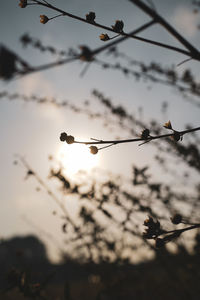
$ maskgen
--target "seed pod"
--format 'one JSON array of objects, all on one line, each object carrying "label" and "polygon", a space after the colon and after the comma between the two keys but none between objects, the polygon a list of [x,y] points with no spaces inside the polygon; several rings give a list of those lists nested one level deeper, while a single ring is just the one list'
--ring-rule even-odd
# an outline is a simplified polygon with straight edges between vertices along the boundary
[{"label": "seed pod", "polygon": [[82,45],[78,47],[81,49],[80,60],[85,61],[92,61],[93,59],[93,55],[92,51],[86,46]]},{"label": "seed pod", "polygon": [[163,127],[167,129],[168,129],[172,130],[173,129],[172,126],[171,122],[169,121],[165,123]]},{"label": "seed pod", "polygon": [[65,140],[66,142],[67,134],[68,133],[63,132],[60,134],[60,141],[64,142]]},{"label": "seed pod", "polygon": [[122,20],[120,21],[121,20],[116,20],[115,23],[116,24],[112,26],[112,28],[115,32],[119,33],[123,31],[124,24]]},{"label": "seed pod", "polygon": [[171,218],[171,222],[176,225],[181,223],[182,221],[182,216],[180,214],[176,214]]},{"label": "seed pod", "polygon": [[144,129],[141,134],[141,138],[143,139],[147,139],[148,138],[150,133],[149,129]]},{"label": "seed pod", "polygon": [[45,15],[40,15],[40,23],[45,24],[49,21],[49,18]]},{"label": "seed pod", "polygon": [[27,0],[20,0],[19,6],[22,8],[25,8],[27,5]]},{"label": "seed pod", "polygon": [[149,225],[153,224],[154,223],[153,218],[149,216],[147,219],[146,218],[143,225],[149,227]]},{"label": "seed pod", "polygon": [[95,146],[90,146],[90,152],[93,154],[97,154],[98,152],[98,148]]},{"label": "seed pod", "polygon": [[90,13],[86,14],[86,20],[89,22],[93,23],[96,21],[94,21],[96,17],[95,12],[88,12]]},{"label": "seed pod", "polygon": [[67,144],[73,144],[74,142],[74,137],[70,135],[66,137],[66,140]]},{"label": "seed pod", "polygon": [[174,133],[172,137],[173,140],[175,141],[179,141],[181,138],[181,136],[179,132],[175,131],[174,132]]},{"label": "seed pod", "polygon": [[105,41],[107,41],[111,38],[107,35],[109,34],[103,34],[103,33],[99,36],[100,40]]}]

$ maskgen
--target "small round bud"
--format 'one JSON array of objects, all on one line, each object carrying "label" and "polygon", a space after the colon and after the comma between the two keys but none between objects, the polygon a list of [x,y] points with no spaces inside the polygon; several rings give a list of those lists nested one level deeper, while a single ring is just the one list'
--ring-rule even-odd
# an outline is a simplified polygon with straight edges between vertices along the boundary
[{"label": "small round bud", "polygon": [[176,214],[171,218],[171,222],[176,225],[181,223],[182,221],[182,216],[180,214]]},{"label": "small round bud", "polygon": [[170,121],[170,120],[164,124],[163,127],[167,129],[173,130],[172,125]]},{"label": "small round bud", "polygon": [[149,129],[144,129],[141,134],[141,138],[143,139],[147,139],[148,138],[150,133]]},{"label": "small round bud", "polygon": [[40,23],[45,24],[49,21],[49,18],[45,15],[40,15]]},{"label": "small round bud", "polygon": [[86,46],[83,45],[78,47],[81,49],[80,59],[83,61],[92,61],[93,59],[93,54],[91,50]]},{"label": "small round bud", "polygon": [[115,32],[119,33],[123,31],[124,24],[122,20],[120,21],[121,20],[116,20],[115,23],[116,24],[112,26],[112,28]]},{"label": "small round bud", "polygon": [[98,148],[95,146],[90,146],[90,152],[93,154],[97,154],[98,152]]},{"label": "small round bud", "polygon": [[149,227],[150,224],[151,226],[154,222],[152,217],[148,217],[148,218],[144,220],[144,224],[142,225]]},{"label": "small round bud", "polygon": [[93,23],[96,21],[94,21],[96,17],[95,12],[88,12],[90,13],[86,14],[86,20],[89,22]]},{"label": "small round bud", "polygon": [[25,8],[27,5],[27,0],[20,0],[19,6],[22,8]]},{"label": "small round bud", "polygon": [[70,135],[66,137],[66,140],[67,144],[73,144],[74,142],[74,137]]},{"label": "small round bud", "polygon": [[66,142],[67,134],[68,133],[63,132],[62,132],[60,136],[60,141],[64,142],[65,140]]},{"label": "small round bud", "polygon": [[179,132],[175,131],[174,132],[174,133],[172,137],[173,140],[175,141],[179,141],[181,138],[181,136]]},{"label": "small round bud", "polygon": [[103,34],[103,33],[99,36],[100,40],[105,41],[107,41],[111,38],[107,35],[109,34]]}]

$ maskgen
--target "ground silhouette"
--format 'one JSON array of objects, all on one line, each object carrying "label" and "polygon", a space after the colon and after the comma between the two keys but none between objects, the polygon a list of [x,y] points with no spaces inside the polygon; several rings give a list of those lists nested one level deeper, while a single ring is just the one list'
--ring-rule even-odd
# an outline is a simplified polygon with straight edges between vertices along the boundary
[{"label": "ground silhouette", "polygon": [[14,271],[23,274],[29,274],[29,280],[34,285],[45,282],[45,286],[40,295],[31,299],[90,299],[107,299],[120,300],[124,299],[128,300],[139,299],[185,299],[198,300],[200,293],[200,285],[199,287],[200,273],[199,266],[200,260],[199,256],[198,235],[192,256],[183,248],[179,247],[179,252],[176,254],[171,254],[165,249],[157,250],[155,259],[135,265],[126,262],[122,265],[105,262],[100,264],[76,262],[67,257],[59,264],[52,264],[47,257],[45,245],[34,236],[28,236],[26,237],[16,237],[2,242],[0,248],[0,262],[1,268],[0,273],[1,299],[28,299],[32,297],[24,296],[17,286],[11,286],[11,275]]}]

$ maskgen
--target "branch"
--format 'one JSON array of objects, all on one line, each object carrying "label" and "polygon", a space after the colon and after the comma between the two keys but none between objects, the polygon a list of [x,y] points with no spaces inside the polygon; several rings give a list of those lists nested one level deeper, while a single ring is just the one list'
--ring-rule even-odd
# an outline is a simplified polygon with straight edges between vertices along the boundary
[{"label": "branch", "polygon": [[[174,141],[178,142],[176,141],[182,140],[184,134],[200,130],[200,127],[195,128],[181,131],[177,131],[172,128],[171,126],[171,122],[169,120],[164,126],[164,127],[173,131],[173,133],[161,135],[153,136],[150,135],[150,133],[149,129],[144,129],[141,134],[139,138],[130,139],[116,140],[101,140],[91,139],[94,141],[78,141],[72,136],[64,132],[60,134],[60,140],[63,142],[68,142],[66,143],[71,144],[75,143],[78,144],[91,145],[90,150],[92,154],[97,154],[98,151],[111,146],[124,143],[138,142],[139,141],[144,142],[141,144],[147,143],[153,140],[169,137],[171,137]],[[104,144],[108,144],[108,146],[100,148],[98,148],[93,145],[102,145]]]},{"label": "branch", "polygon": [[80,57],[81,56],[76,56],[74,57],[65,59],[50,63],[42,65],[36,67],[32,67],[27,71],[20,71],[17,73],[21,76],[25,76],[25,75],[33,73],[42,71],[55,67],[72,62],[79,59]]},{"label": "branch", "polygon": [[[116,31],[114,28],[116,26],[112,26],[113,28],[104,25],[97,23],[93,20],[92,22],[88,20],[73,14],[69,13],[54,6],[49,3],[47,5],[47,2],[44,3],[37,0],[31,0],[37,3],[36,4],[44,6],[53,10],[62,13],[59,16],[67,16],[69,17],[80,21],[105,30],[115,33],[117,32],[118,34],[128,38],[132,38],[135,39],[154,45],[174,51],[178,52],[193,58],[194,59],[199,61],[200,60],[200,56],[198,51],[191,45],[191,47],[185,47],[190,50],[190,51],[189,52],[177,47],[151,40],[140,37],[137,37],[133,34],[137,34],[135,32],[131,33],[126,33],[121,29],[120,31]],[[153,21],[151,21],[149,26],[157,22],[158,22],[156,15],[154,19],[153,17]],[[45,16],[42,17],[46,17],[46,21],[45,23],[54,18],[58,16],[51,18],[49,18]],[[187,41],[184,40],[186,44]],[[154,11],[153,12],[157,15]],[[121,21],[120,21],[120,22],[124,23]],[[193,50],[192,52],[191,49]]]},{"label": "branch", "polygon": [[[187,231],[195,229],[200,228],[200,223],[192,224],[190,222],[184,221],[183,217],[179,214],[175,214],[171,219],[171,222],[175,225],[182,224],[187,226],[187,227],[179,229],[169,230],[164,230],[161,226],[159,221],[154,221],[152,217],[147,218],[144,222],[144,226],[146,226],[146,228],[143,234],[143,237],[147,239],[154,239],[155,241],[155,245],[158,249],[162,247],[167,243],[172,241],[179,237],[183,233]],[[158,237],[162,236],[162,238]]]},{"label": "branch", "polygon": [[[199,106],[199,103],[190,98],[185,99],[186,97],[185,92],[198,96],[200,95],[200,88],[198,83],[194,79],[194,77],[190,70],[185,70],[181,78],[173,68],[164,68],[156,63],[152,62],[148,65],[143,62],[135,60],[123,53],[118,51],[115,47],[110,47],[126,39],[126,37],[121,38],[116,40],[112,43],[109,43],[104,46],[99,48],[95,51],[101,52],[109,48],[111,49],[106,53],[111,55],[115,58],[122,58],[128,63],[128,67],[122,65],[118,63],[112,64],[95,58],[92,62],[98,64],[104,69],[111,69],[122,72],[126,76],[130,74],[137,79],[143,78],[148,80],[154,83],[159,83],[173,87],[184,94],[184,98],[183,99],[191,102],[197,106]],[[37,48],[42,52],[47,51],[53,54],[58,54],[61,56],[70,57],[76,54],[75,50],[71,49],[67,51],[61,50],[56,49],[55,47],[43,45],[41,41],[37,39],[31,38],[28,34],[24,34],[20,39],[20,40],[24,47],[30,45],[35,48]],[[129,67],[133,65],[139,67],[139,70],[134,70]],[[182,61],[179,65],[191,59],[192,58]],[[147,26],[151,23],[146,23],[143,27]],[[82,76],[86,69],[84,69],[81,74]],[[157,72],[157,76],[153,74]],[[58,62],[55,62],[56,67]],[[54,65],[51,66],[54,67]]]},{"label": "branch", "polygon": [[[126,33],[121,30],[122,31],[118,32],[117,31],[112,28],[99,23],[97,23],[94,21],[92,22],[88,20],[78,16],[70,13],[61,9],[60,9],[49,3],[48,4],[44,3],[41,2],[36,0],[31,0],[33,1],[37,3],[37,4],[48,8],[61,13],[60,17],[61,16],[66,16],[77,20],[88,24],[105,30],[113,33],[117,33],[125,37],[134,38],[133,34],[139,33],[134,31],[131,33]],[[152,21],[147,23],[149,24],[148,26],[152,25],[156,22],[154,20]],[[145,26],[144,30],[146,27],[146,25],[143,26]]]},{"label": "branch", "polygon": [[135,36],[134,35],[139,33],[146,29],[156,23],[155,22],[154,20],[149,22],[148,22],[141,26],[136,29],[135,29],[126,35],[120,38],[119,38],[112,42],[108,43],[108,44],[101,47],[96,50],[95,53],[96,54],[101,52],[108,48],[109,48],[125,40],[130,37],[132,37],[134,36],[135,39]]},{"label": "branch", "polygon": [[131,35],[136,34],[144,30],[155,23],[154,21],[151,21],[130,32],[130,36],[128,35],[127,35],[124,37],[118,39],[102,47],[99,47],[94,50],[93,51],[88,48],[88,58],[82,56],[86,55],[82,53],[79,55],[75,55],[70,58],[64,59],[54,62],[42,65],[35,67],[29,67],[29,69],[20,71],[17,73],[20,74],[22,76],[36,72],[38,72],[49,69],[55,67],[72,62],[73,61],[80,59],[88,61],[90,61],[93,59],[94,55],[96,55],[106,50],[106,49],[123,41],[129,37],[131,37]]},{"label": "branch", "polygon": [[162,17],[154,10],[153,10],[147,5],[140,0],[130,0],[130,2],[131,2],[137,6],[143,11],[150,16],[157,22],[161,25],[172,35],[184,46],[191,52],[191,56],[197,59],[198,61],[200,58],[200,52],[191,44],[180,34],[176,31],[174,27],[173,27]]}]

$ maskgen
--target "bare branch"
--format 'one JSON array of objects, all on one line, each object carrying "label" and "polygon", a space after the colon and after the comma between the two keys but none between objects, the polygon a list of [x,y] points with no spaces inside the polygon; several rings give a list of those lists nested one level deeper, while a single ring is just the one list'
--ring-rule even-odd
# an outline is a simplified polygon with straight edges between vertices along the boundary
[{"label": "bare branch", "polygon": [[[142,144],[155,140],[170,137],[174,139],[174,141],[177,141],[182,140],[183,135],[191,132],[198,131],[200,130],[200,127],[196,127],[198,128],[194,128],[181,131],[177,131],[171,128],[167,128],[172,130],[173,132],[169,134],[159,135],[155,136],[151,136],[148,129],[144,129],[142,133],[140,138],[129,139],[117,140],[106,140],[86,141],[78,141],[74,139],[75,138],[70,135],[68,135],[64,132],[61,134],[60,139],[62,142],[66,142],[65,141],[69,144],[76,143],[76,144],[93,145],[99,145],[108,144],[107,146],[100,148],[96,148],[95,146],[95,154],[100,150],[115,145],[125,143],[129,143],[141,141],[143,142]],[[72,140],[73,137],[73,142]]]},{"label": "bare branch", "polygon": [[162,17],[154,10],[150,8],[150,7],[140,0],[130,0],[130,2],[131,2],[137,6],[143,11],[150,16],[157,22],[161,25],[173,36],[184,46],[191,52],[191,56],[197,58],[198,61],[200,57],[200,52],[191,44],[180,34],[176,31],[174,27],[172,26]]}]

